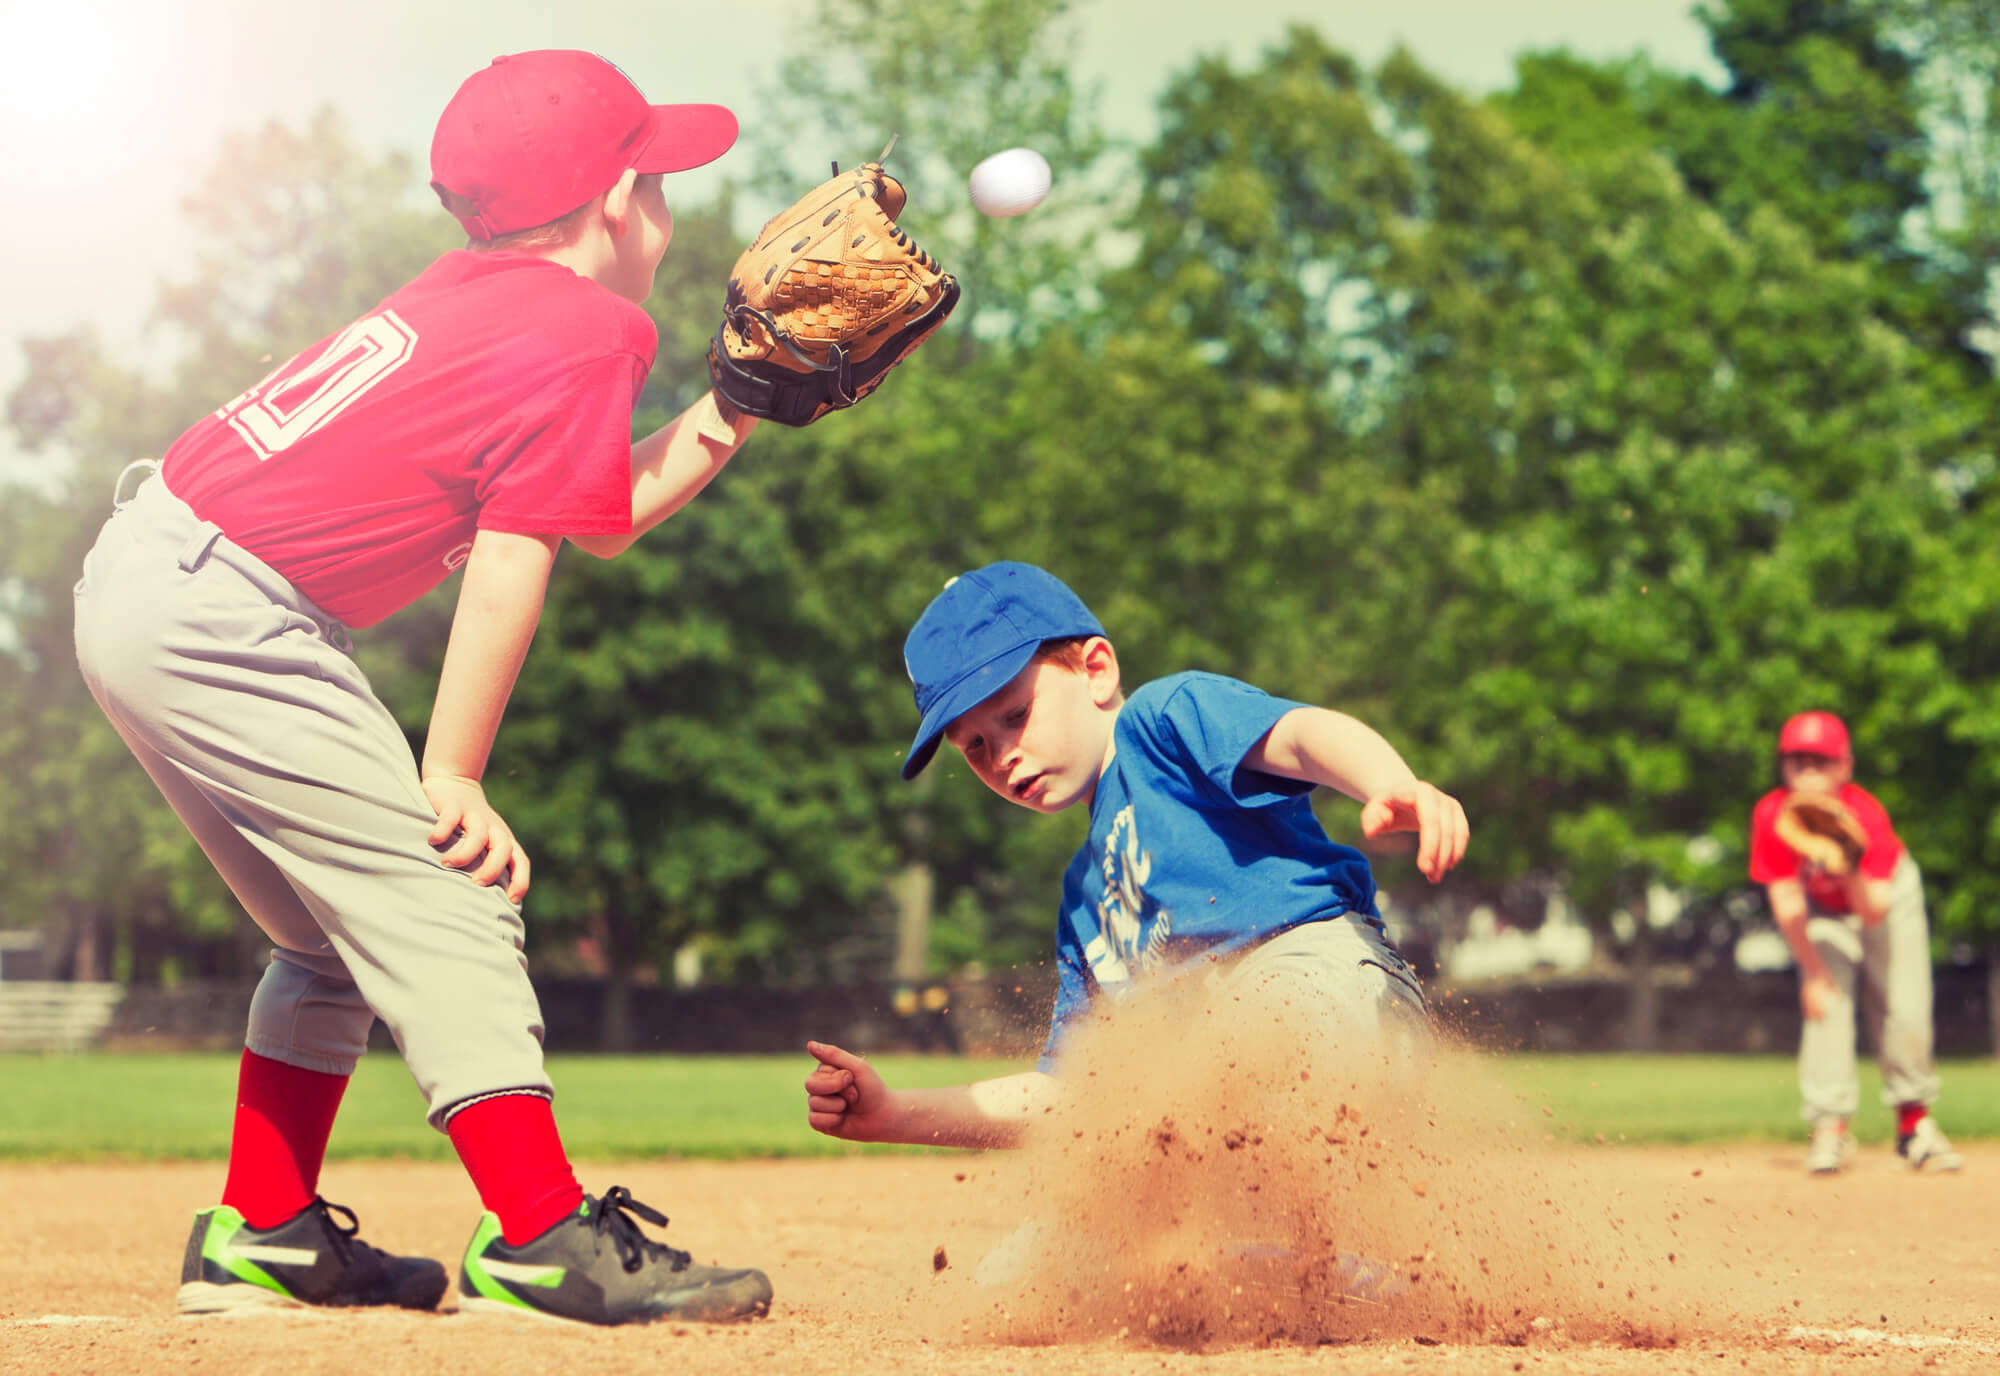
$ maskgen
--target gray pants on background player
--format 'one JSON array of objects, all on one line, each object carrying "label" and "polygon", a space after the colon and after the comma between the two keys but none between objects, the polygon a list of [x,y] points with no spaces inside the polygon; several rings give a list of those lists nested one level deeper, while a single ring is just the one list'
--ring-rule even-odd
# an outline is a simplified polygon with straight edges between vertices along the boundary
[{"label": "gray pants on background player", "polygon": [[427,838],[436,821],[405,736],[344,649],[345,632],[267,565],[204,523],[155,476],[113,514],[89,554],[76,593],[76,649],[85,680],[110,720],[275,949],[253,999],[245,1045],[256,1055],[337,1076],[352,1073],[378,1015],[392,1032],[438,1126],[455,1105],[501,1090],[552,1091],[542,1063],[539,1003],[526,976],[521,913],[499,886],[485,887],[441,863]]},{"label": "gray pants on background player", "polygon": [[1906,851],[1891,877],[1891,902],[1883,921],[1869,928],[1850,915],[1810,912],[1806,930],[1837,987],[1846,995],[1819,1018],[1804,1020],[1799,1053],[1799,1075],[1805,1119],[1850,1118],[1859,1108],[1855,1013],[1857,999],[1865,1014],[1883,1075],[1883,1100],[1890,1105],[1934,1102],[1940,1087],[1933,1063],[1933,995],[1928,923],[1919,868]]}]

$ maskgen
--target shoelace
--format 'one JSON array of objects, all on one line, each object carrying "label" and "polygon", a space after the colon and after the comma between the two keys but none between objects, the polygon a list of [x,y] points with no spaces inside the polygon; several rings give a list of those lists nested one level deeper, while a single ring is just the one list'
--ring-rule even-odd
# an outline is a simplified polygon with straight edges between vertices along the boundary
[{"label": "shoelace", "polygon": [[[313,1205],[320,1214],[335,1248],[343,1264],[349,1261],[356,1246],[377,1252],[371,1245],[358,1240],[358,1218],[351,1209],[316,1196]],[[334,1218],[336,1212],[346,1218],[344,1224]]]},{"label": "shoelace", "polygon": [[[395,1255],[358,1238],[359,1227],[357,1215],[347,1207],[316,1197],[314,1203],[327,1227],[328,1234],[343,1265],[350,1264],[356,1251],[372,1256],[385,1267],[399,1260]],[[344,1224],[332,1216],[337,1212],[345,1218]]]},{"label": "shoelace", "polygon": [[650,1240],[629,1215],[635,1215],[659,1227],[666,1227],[670,1221],[665,1215],[638,1201],[623,1186],[614,1186],[596,1202],[590,1216],[592,1227],[600,1238],[608,1233],[619,1253],[623,1268],[629,1273],[636,1273],[647,1260],[663,1259],[674,1272],[686,1269],[692,1262],[691,1254]]}]

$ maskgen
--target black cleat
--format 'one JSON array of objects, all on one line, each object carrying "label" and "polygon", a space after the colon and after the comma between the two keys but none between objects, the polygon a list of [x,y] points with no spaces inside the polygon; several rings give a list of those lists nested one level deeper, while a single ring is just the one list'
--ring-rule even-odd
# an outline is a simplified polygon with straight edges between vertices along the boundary
[{"label": "black cleat", "polygon": [[219,1205],[197,1211],[187,1246],[177,1302],[182,1314],[232,1313],[266,1309],[391,1305],[425,1311],[436,1307],[449,1281],[444,1267],[432,1259],[394,1256],[357,1239],[358,1223],[352,1211],[316,1197],[305,1209],[272,1229],[252,1229],[234,1207]]},{"label": "black cleat", "polygon": [[465,1313],[529,1315],[606,1325],[649,1322],[661,1319],[726,1322],[766,1315],[773,1290],[761,1270],[696,1266],[688,1253],[648,1240],[630,1214],[664,1227],[668,1219],[615,1186],[601,1200],[587,1196],[578,1211],[517,1248],[506,1244],[496,1215],[484,1214],[465,1252],[459,1288],[459,1309]]}]

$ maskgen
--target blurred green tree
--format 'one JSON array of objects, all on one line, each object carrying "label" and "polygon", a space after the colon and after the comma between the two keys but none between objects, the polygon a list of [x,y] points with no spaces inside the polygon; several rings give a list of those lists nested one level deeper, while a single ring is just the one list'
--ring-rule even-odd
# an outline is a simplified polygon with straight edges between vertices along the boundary
[{"label": "blurred green tree", "polygon": [[34,477],[11,484],[0,501],[0,550],[6,550],[4,638],[0,638],[0,772],[10,783],[0,839],[0,910],[9,925],[40,927],[53,967],[80,980],[107,979],[130,962],[141,928],[161,921],[169,905],[187,914],[194,934],[227,933],[232,919],[219,901],[222,887],[200,882],[199,854],[95,706],[74,667],[69,590],[79,576],[82,556],[109,506],[113,476],[131,453],[146,453],[159,426],[160,394],[107,361],[93,336],[79,335],[24,341],[27,376],[9,400],[8,418],[25,451],[44,463]]},{"label": "blurred green tree", "polygon": [[407,158],[367,159],[350,144],[336,116],[323,112],[300,134],[275,125],[226,139],[214,168],[186,202],[207,246],[188,279],[162,290],[146,343],[151,367],[120,366],[89,333],[24,341],[26,372],[7,402],[7,420],[21,449],[43,461],[35,475],[8,485],[0,502],[0,550],[6,550],[4,636],[0,641],[0,772],[15,783],[0,841],[0,909],[45,926],[59,967],[79,978],[159,978],[165,970],[215,974],[250,965],[250,930],[226,890],[98,711],[74,666],[69,591],[110,505],[114,478],[129,461],[158,457],[185,426],[295,350],[372,304],[450,240],[412,206]]},{"label": "blurred green tree", "polygon": [[[809,19],[792,27],[793,45],[780,56],[779,72],[746,122],[745,140],[755,152],[752,184],[765,214],[776,213],[836,164],[844,168],[872,159],[895,137],[887,169],[904,183],[911,197],[901,223],[960,279],[964,294],[950,332],[925,346],[966,360],[979,340],[1029,340],[1044,320],[1065,318],[1089,297],[1106,196],[1116,193],[1104,155],[1115,146],[1097,121],[1097,92],[1074,71],[1074,0],[817,0]],[[965,190],[966,175],[984,157],[1012,146],[1031,146],[1052,166],[1054,191],[1031,216],[993,220],[974,211]]]},{"label": "blurred green tree", "polygon": [[[863,407],[799,432],[765,425],[707,495],[609,568],[586,570],[550,609],[570,667],[530,665],[521,693],[541,693],[541,672],[561,681],[622,639],[667,639],[673,654],[642,665],[624,645],[622,690],[653,711],[637,722],[596,721],[597,738],[647,741],[615,758],[557,751],[646,838],[630,847],[658,871],[638,884],[652,899],[634,948],[649,959],[697,937],[713,971],[770,980],[885,977],[896,960],[898,922],[931,923],[911,887],[942,892],[928,964],[946,968],[969,959],[1028,959],[1047,947],[1045,916],[1034,931],[1010,918],[1011,864],[992,849],[993,814],[968,798],[927,803],[935,784],[904,785],[895,772],[910,725],[899,647],[909,620],[962,563],[949,490],[976,474],[995,410],[1011,409],[1030,341],[1072,312],[1085,284],[1099,208],[1086,174],[1106,146],[1065,65],[1062,4],[879,5],[826,0],[746,126],[749,190],[734,187],[700,237],[684,222],[659,290],[663,335],[687,349],[687,368],[660,394],[662,418],[706,384],[699,362],[741,235],[829,170],[871,158],[896,134],[889,166],[911,192],[901,223],[961,279],[967,294],[948,324]],[[1033,218],[1002,222],[976,216],[957,187],[974,160],[1011,143],[1042,150],[1066,191]],[[614,866],[584,886],[596,905]],[[661,373],[676,365],[663,341]],[[657,915],[669,895],[677,915]]]},{"label": "blurred green tree", "polygon": [[[1821,243],[1774,204],[1731,218],[1693,194],[1643,119],[1609,120],[1591,137],[1571,119],[1577,83],[1530,84],[1499,102],[1473,102],[1398,53],[1370,75],[1302,29],[1246,74],[1209,62],[1169,89],[1163,138],[1148,154],[1137,264],[1109,295],[1152,320],[1183,322],[1224,370],[1311,390],[1337,425],[1315,452],[1337,483],[1292,482],[1302,528],[1339,531],[1338,505],[1393,495],[1422,512],[1327,580],[1344,594],[1321,643],[1369,663],[1393,725],[1479,819],[1471,875],[1491,881],[1552,865],[1600,923],[1642,904],[1652,883],[1715,887],[1740,873],[1743,819],[1765,776],[1769,728],[1803,697],[1837,693],[1857,704],[1863,739],[1887,737],[1942,657],[1921,625],[1926,573],[1945,550],[1960,508],[1940,477],[1963,466],[1977,419],[1956,370],[1881,319],[1873,264]],[[1357,687],[1355,669],[1321,671],[1335,701]],[[1521,128],[1565,131],[1550,149],[1522,135]],[[1353,613],[1357,601],[1387,609],[1375,623]],[[1280,117],[1309,99],[1314,118]]]},{"label": "blurred green tree", "polygon": [[1927,64],[1884,15],[1884,0],[1715,0],[1696,9],[1729,80],[1717,91],[1695,76],[1659,70],[1643,56],[1598,65],[1559,51],[1521,59],[1517,89],[1496,101],[1523,132],[1565,158],[1586,158],[1619,148],[1647,146],[1669,159],[1691,192],[1741,230],[1755,214],[1776,212],[1804,232],[1818,257],[1867,263],[1881,313],[1932,347],[1963,350],[1967,324],[1962,295],[1949,289],[1938,253],[1912,242],[1909,226],[1928,214],[1938,157],[1923,75]]},{"label": "blurred green tree", "polygon": [[2000,351],[2000,147],[2000,9],[1982,0],[1873,0],[1887,32],[1916,61],[1916,88],[1929,137],[1928,200],[1911,236],[1952,301],[1968,332],[1961,345],[1982,358],[1990,375],[1994,355]]},{"label": "blurred green tree", "polygon": [[1672,120],[1675,159],[1691,189],[1740,227],[1761,211],[1774,210],[1802,230],[1821,257],[1866,259],[1884,267],[1903,257],[1903,221],[1925,198],[1924,177],[1929,151],[1915,84],[1916,62],[1887,35],[1874,0],[1709,0],[1695,9],[1731,82],[1713,103],[1690,100],[1691,86],[1679,86],[1685,102]]},{"label": "blurred green tree", "polygon": [[[657,426],[707,386],[701,358],[741,236],[825,169],[813,146],[850,165],[898,132],[908,228],[968,284],[962,310],[864,406],[800,432],[766,425],[703,498],[614,562],[566,553],[496,750],[492,793],[536,860],[536,947],[592,935],[617,979],[604,1010],[607,1045],[622,1036],[625,981],[693,946],[717,975],[777,982],[882,976],[895,958],[900,884],[921,868],[935,885],[931,966],[1044,958],[1059,871],[1084,819],[1037,820],[988,796],[947,751],[915,787],[896,776],[913,717],[899,656],[903,632],[948,576],[997,557],[1043,562],[1078,588],[1113,632],[1130,685],[1178,668],[1216,669],[1369,719],[1473,812],[1474,856],[1438,895],[1385,852],[1382,883],[1411,908],[1457,909],[1553,873],[1601,926],[1638,909],[1652,884],[1711,889],[1738,879],[1747,807],[1767,778],[1770,729],[1799,705],[1836,704],[1933,881],[1943,930],[1990,929],[2000,905],[2000,766],[1989,766],[2000,605],[1991,382],[1978,357],[1978,284],[1992,262],[1990,163],[1966,162],[1952,196],[1925,199],[1948,72],[1992,73],[1979,6],[1911,12],[1740,0],[1707,15],[1735,84],[1723,93],[1643,64],[1530,57],[1514,91],[1473,100],[1399,52],[1371,71],[1301,26],[1244,69],[1204,57],[1164,85],[1158,139],[1122,162],[1065,62],[1070,5],[829,1],[746,133],[745,175],[710,205],[675,206],[679,227],[651,303],[662,351],[636,424]],[[8,420],[51,466],[1,501],[0,768],[30,784],[0,839],[0,905],[121,931],[177,919],[224,939],[232,906],[99,718],[71,667],[63,592],[101,518],[112,476],[287,354],[363,310],[457,240],[402,161],[362,158],[328,116],[299,136],[277,128],[232,143],[193,204],[207,250],[161,301],[162,372],[117,367],[89,337],[34,342]],[[451,608],[449,587],[361,638],[362,662],[419,744]],[[953,188],[977,157],[1017,143],[1049,155],[1059,189],[1042,212],[1006,222],[976,217]],[[1353,808],[1327,799],[1328,825],[1351,838]],[[1991,135],[1991,105],[1966,105],[1966,127]]]},{"label": "blurred green tree", "polygon": [[[1817,563],[1792,570],[1794,613],[1825,623],[1816,643],[1766,644],[1761,654],[1791,661],[1799,683],[1770,702],[1763,730],[1810,698],[1860,716],[1864,774],[1890,799],[1931,879],[1932,902],[1944,940],[1990,939],[1996,893],[1990,881],[1996,795],[1968,764],[1967,741],[1984,740],[1993,675],[1991,581],[1978,576],[1992,544],[1993,447],[2000,415],[1992,389],[1991,291],[1996,56],[1994,21],[1986,6],[1880,4],[1782,7],[1755,3],[1708,12],[1719,55],[1739,73],[1729,98],[1718,102],[1690,79],[1655,73],[1642,61],[1594,66],[1560,54],[1524,58],[1517,87],[1496,100],[1515,127],[1593,180],[1637,149],[1655,150],[1717,206],[1758,207],[1758,181],[1783,161],[1761,166],[1769,106],[1812,105],[1808,94],[1781,95],[1785,82],[1835,69],[1825,44],[1849,51],[1849,80],[1876,71],[1877,91],[1824,151],[1828,169],[1736,221],[1749,244],[1769,243],[1780,222],[1811,238],[1816,256],[1852,267],[1823,301],[1848,317],[1816,328],[1844,349],[1819,345],[1743,395],[1811,405],[1824,418],[1860,404],[1870,419],[1840,445],[1833,492],[1789,505],[1819,523]],[[1826,468],[1829,449],[1788,444],[1770,428],[1785,412],[1761,406],[1728,429],[1794,472],[1795,487]],[[1839,151],[1873,124],[1877,148],[1919,168],[1923,186],[1871,169],[1871,160]],[[1879,481],[1903,469],[1897,487],[1858,497],[1856,460]],[[1872,296],[1886,333],[1851,313],[1857,290]],[[1866,574],[1843,591],[1824,582],[1828,565]],[[1845,367],[1885,346],[1893,351],[1894,366]],[[1728,177],[1716,150],[1740,141]],[[1808,548],[1789,540],[1773,546],[1774,560]],[[1915,125],[1926,139],[1912,147],[1894,131]],[[1813,401],[1814,378],[1837,383],[1834,393]],[[1843,241],[1829,226],[1874,226]],[[1708,134],[1689,140],[1689,110]],[[1780,18],[1793,32],[1780,44],[1772,23]],[[1753,625],[1755,604],[1731,612]],[[1795,138],[1823,126],[1807,118]],[[1855,179],[1882,182],[1871,195]]]},{"label": "blurred green tree", "polygon": [[[627,975],[701,937],[719,970],[781,979],[878,970],[883,934],[856,914],[880,910],[911,795],[894,777],[900,617],[863,590],[826,582],[812,561],[877,519],[848,505],[871,481],[906,486],[915,468],[873,463],[871,430],[844,417],[808,433],[767,428],[716,490],[662,533],[611,565],[567,555],[497,750],[494,793],[542,862],[533,913],[541,937],[596,935],[613,970]],[[160,327],[182,362],[142,406],[140,379],[51,345],[12,402],[21,432],[80,456],[50,488],[49,508],[63,512],[69,547],[11,570],[15,620],[55,604],[101,514],[86,494],[129,456],[157,455],[185,423],[298,347],[369,306],[456,238],[399,159],[375,165],[354,153],[329,115],[300,136],[276,127],[232,144],[191,208],[207,245],[191,279],[163,293]],[[1059,6],[1005,14],[1006,41],[954,48],[964,69],[948,82],[886,84],[906,152],[944,168],[1000,129],[1045,149],[1062,169],[1081,165],[1093,137],[1074,119],[1062,75],[1031,30]],[[737,247],[740,189],[728,186],[716,206],[679,207],[679,231],[652,305],[662,330],[662,362],[636,421],[642,430],[665,420],[707,385],[700,360]],[[419,745],[450,606],[449,587],[364,637],[358,655]],[[991,348],[967,331],[918,357],[887,390],[911,395]],[[107,735],[62,655],[41,657],[54,692],[77,710],[78,730]],[[903,570],[901,538],[862,540],[873,584],[941,576]],[[989,297],[994,339],[1024,337],[1032,304],[1025,285],[1015,298]],[[884,37],[913,71],[936,61],[921,30],[848,27]],[[129,399],[150,428],[133,437],[91,411]],[[961,957],[984,949],[980,915],[962,905]],[[961,101],[991,95],[991,128],[968,132]],[[924,406],[896,424],[951,433]],[[184,859],[193,852],[167,819],[162,842]],[[972,240],[998,231],[961,213],[959,228]],[[94,783],[62,800],[72,811],[92,806]],[[1021,280],[1061,278],[1060,254]],[[197,858],[187,869],[226,910]],[[37,744],[21,732],[20,751],[39,760]],[[889,416],[887,395],[861,414]],[[133,806],[157,809],[140,787]],[[892,60],[855,50],[854,62]]]}]

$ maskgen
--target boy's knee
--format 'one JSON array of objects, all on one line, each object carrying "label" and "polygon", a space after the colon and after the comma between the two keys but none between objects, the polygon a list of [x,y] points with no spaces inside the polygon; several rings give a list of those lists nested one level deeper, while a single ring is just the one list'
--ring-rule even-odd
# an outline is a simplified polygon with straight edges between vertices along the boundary
[{"label": "boy's knee", "polygon": [[275,953],[252,998],[247,1041],[253,1051],[287,1063],[336,1074],[350,1073],[366,1049],[375,1014],[338,960],[322,960],[280,950]]}]

